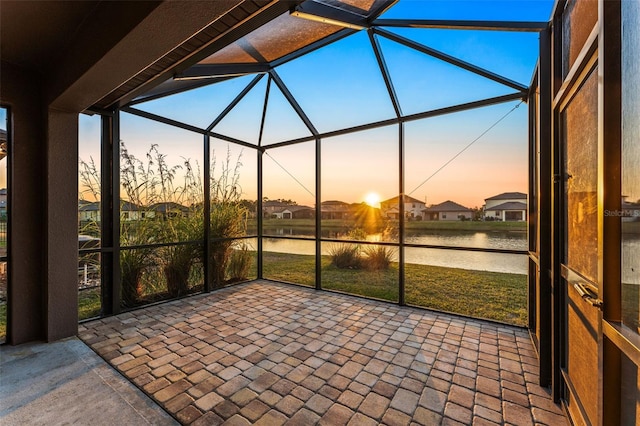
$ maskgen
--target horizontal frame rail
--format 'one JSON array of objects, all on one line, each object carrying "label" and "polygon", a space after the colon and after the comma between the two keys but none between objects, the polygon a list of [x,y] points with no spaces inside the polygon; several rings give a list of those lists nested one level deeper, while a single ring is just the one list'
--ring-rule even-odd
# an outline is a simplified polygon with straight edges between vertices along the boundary
[{"label": "horizontal frame rail", "polygon": [[539,32],[544,30],[549,27],[549,22],[539,21],[494,21],[472,20],[442,20],[420,19],[376,19],[372,24],[372,26],[404,28],[443,29],[472,30],[502,31],[517,32]]}]

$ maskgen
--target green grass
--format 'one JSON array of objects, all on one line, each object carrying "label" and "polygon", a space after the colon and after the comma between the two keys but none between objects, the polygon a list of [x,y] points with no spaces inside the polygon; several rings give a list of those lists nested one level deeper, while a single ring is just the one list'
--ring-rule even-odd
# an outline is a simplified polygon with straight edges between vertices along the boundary
[{"label": "green grass", "polygon": [[424,265],[406,264],[405,269],[405,277],[406,300],[408,304],[427,307],[448,312],[457,313],[473,317],[490,319],[516,325],[525,326],[527,319],[527,276],[520,274],[499,273],[484,271],[475,271],[453,268],[447,268]]},{"label": "green grass", "polygon": [[314,256],[276,253],[264,251],[263,254],[263,274],[264,278],[280,281],[290,282],[307,286],[315,286],[315,265]]},{"label": "green grass", "polygon": [[93,288],[84,290],[80,290],[78,294],[78,311],[79,320],[95,317],[100,315],[101,306],[100,293],[100,287],[96,287],[98,288]]},{"label": "green grass", "polygon": [[[405,268],[405,296],[408,304],[480,318],[484,318],[521,326],[527,325],[527,280],[526,275],[467,270],[455,268],[448,268],[425,265],[407,264]],[[398,274],[397,263],[392,263],[390,269],[385,271],[376,271],[341,269],[332,265],[328,256],[322,256],[322,288],[391,301],[398,301]],[[264,252],[264,278],[311,286],[315,285],[315,264],[313,256]]]}]

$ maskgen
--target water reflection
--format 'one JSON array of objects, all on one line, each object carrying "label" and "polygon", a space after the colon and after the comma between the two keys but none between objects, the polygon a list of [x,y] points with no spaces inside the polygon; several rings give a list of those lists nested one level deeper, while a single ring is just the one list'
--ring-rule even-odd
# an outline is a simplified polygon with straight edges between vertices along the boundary
[{"label": "water reflection", "polygon": [[[528,259],[526,255],[453,250],[421,248],[405,248],[405,262],[419,264],[484,271],[527,274]],[[270,238],[265,238],[264,250],[280,253],[290,253],[308,255],[315,255],[315,245],[307,241]],[[322,255],[328,255],[327,249],[328,245],[324,244]]]},{"label": "water reflection", "polygon": [[[410,244],[481,248],[505,249],[514,250],[527,250],[527,231],[495,231],[423,230],[421,231],[406,231],[405,236],[405,243]],[[264,227],[264,235],[303,237],[315,237],[315,230],[311,229],[288,227]],[[349,229],[331,228],[322,230],[321,237],[331,239],[348,239]],[[367,241],[376,242],[381,241],[382,234],[371,234],[367,236]]]}]

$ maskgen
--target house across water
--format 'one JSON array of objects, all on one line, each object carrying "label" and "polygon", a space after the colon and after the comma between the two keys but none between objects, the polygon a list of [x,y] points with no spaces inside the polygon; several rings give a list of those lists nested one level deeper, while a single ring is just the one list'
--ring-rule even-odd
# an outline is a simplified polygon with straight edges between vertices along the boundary
[{"label": "house across water", "polygon": [[527,208],[527,195],[520,192],[507,192],[485,199],[484,212],[484,220],[507,221],[525,221],[527,218],[526,214]]}]

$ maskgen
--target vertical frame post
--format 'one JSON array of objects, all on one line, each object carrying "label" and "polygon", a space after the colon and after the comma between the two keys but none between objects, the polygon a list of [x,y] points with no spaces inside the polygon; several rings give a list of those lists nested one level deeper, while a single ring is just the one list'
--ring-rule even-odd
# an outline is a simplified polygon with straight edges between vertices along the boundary
[{"label": "vertical frame post", "polygon": [[321,266],[322,246],[321,242],[322,230],[322,218],[321,203],[322,199],[321,194],[321,139],[317,138],[315,142],[315,192],[316,196],[315,215],[316,235],[315,236],[315,290],[322,290],[322,275]]},{"label": "vertical frame post", "polygon": [[260,148],[256,150],[257,154],[257,213],[257,231],[258,235],[257,254],[257,279],[263,279],[263,160],[264,148]]},{"label": "vertical frame post", "polygon": [[[554,187],[553,176],[553,162],[552,101],[553,97],[552,68],[552,31],[548,29],[540,33],[539,102],[538,133],[540,154],[539,163],[540,167],[538,189],[538,231],[540,238],[538,250],[539,256],[539,276],[536,295],[536,313],[539,330],[539,351],[540,365],[539,374],[541,386],[554,385],[556,402],[559,395],[557,391],[560,378],[559,371],[560,361],[558,349],[559,338],[558,334],[560,317],[557,311],[552,312],[554,297],[552,291],[555,281],[552,281],[553,266],[552,261],[552,252],[548,248],[555,244],[552,227],[553,219],[553,191]],[[553,368],[557,368],[558,372],[553,372]]]},{"label": "vertical frame post", "polygon": [[119,146],[120,136],[120,121],[119,110],[115,110],[112,115],[103,115],[101,123],[101,281],[102,315],[118,314],[121,309],[120,245],[120,217],[119,213],[120,203],[120,150]]},{"label": "vertical frame post", "polygon": [[406,305],[405,294],[405,248],[404,244],[405,238],[405,210],[404,206],[405,196],[405,160],[404,122],[400,122],[398,126],[399,134],[398,144],[399,148],[398,152],[399,156],[399,192],[400,196],[399,213],[399,231],[398,235],[399,241],[398,259],[399,263],[399,297],[398,301],[399,305]]},{"label": "vertical frame post", "polygon": [[[599,297],[604,301],[602,316],[603,322],[620,323],[622,319],[621,256],[622,227],[621,218],[616,215],[607,215],[605,211],[622,211],[622,205],[622,38],[622,9],[621,0],[599,0],[598,20],[600,24],[598,43],[598,111],[599,117],[598,134],[598,199],[599,217],[602,221],[602,264],[599,275],[599,280],[602,286]],[[598,368],[600,376],[602,404],[599,415],[605,425],[614,425],[620,423],[621,379],[621,352],[607,337],[603,335],[603,351]]]},{"label": "vertical frame post", "polygon": [[210,272],[210,238],[211,202],[211,149],[210,136],[205,134],[203,143],[204,147],[204,174],[203,172],[204,178],[203,188],[204,192],[203,197],[203,228],[204,232],[203,239],[204,244],[203,251],[204,287],[203,290],[207,292],[211,291]]},{"label": "vertical frame post", "polygon": [[539,166],[537,151],[537,119],[536,115],[538,97],[537,99],[538,78],[539,68],[536,68],[534,81],[531,86],[527,102],[528,107],[528,195],[527,228],[529,257],[528,262],[528,328],[536,334],[536,343],[539,347],[538,341],[539,337],[535,331],[537,320],[536,312],[538,303],[536,295],[538,290],[539,263],[533,261],[534,257],[538,261],[537,233],[539,222],[538,218],[539,190],[538,175],[537,171]]}]

